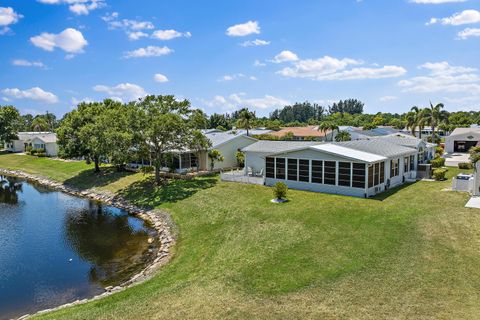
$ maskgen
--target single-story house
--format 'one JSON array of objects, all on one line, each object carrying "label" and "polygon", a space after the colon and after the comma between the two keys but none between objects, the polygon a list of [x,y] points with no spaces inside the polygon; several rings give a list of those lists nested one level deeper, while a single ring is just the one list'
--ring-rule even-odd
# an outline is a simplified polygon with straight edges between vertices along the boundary
[{"label": "single-story house", "polygon": [[54,157],[58,155],[58,151],[57,138],[56,134],[51,132],[19,132],[17,135],[18,139],[13,140],[9,143],[7,143],[6,147],[8,152],[25,152],[27,147],[31,147],[34,149],[44,149],[47,156]]},{"label": "single-story house", "polygon": [[407,180],[416,178],[417,160],[418,153],[416,149],[395,144],[379,139],[327,143],[270,141],[259,141],[241,150],[245,153],[245,166],[264,173],[265,185],[271,186],[280,181],[286,183],[288,188],[361,197],[369,197],[401,184]]},{"label": "single-story house", "polygon": [[[426,126],[421,129],[418,126],[414,128],[415,137],[420,137],[420,134],[422,139],[426,139],[427,137],[431,136],[433,132],[433,128],[430,126]],[[449,132],[447,132],[439,128],[435,128],[435,133],[440,137],[444,137],[448,136]],[[408,128],[403,128],[402,132],[410,134],[412,133],[412,130]]]},{"label": "single-story house", "polygon": [[425,163],[435,157],[435,149],[437,145],[433,143],[426,142],[423,140],[412,136],[407,134],[399,133],[389,135],[373,137],[370,139],[381,139],[388,142],[402,146],[416,149],[418,153],[418,163]]},{"label": "single-story house", "polygon": [[[283,138],[291,134],[291,139],[294,141],[308,141],[312,140],[317,141],[322,141],[326,139],[326,134],[328,135],[329,132],[326,133],[320,130],[318,126],[308,126],[304,127],[285,127],[278,131],[273,131],[268,134],[272,136],[279,138]],[[331,135],[328,137],[331,138]]]},{"label": "single-story house", "polygon": [[445,148],[447,153],[463,152],[467,152],[472,147],[480,145],[480,128],[471,127],[469,128],[456,128],[450,135],[445,138]]},{"label": "single-story house", "polygon": [[[223,157],[224,161],[215,161],[214,166],[214,170],[229,168],[238,167],[238,163],[236,153],[242,149],[258,141],[257,139],[247,135],[246,130],[238,130],[222,131],[214,129],[210,130],[204,130],[203,133],[211,142],[211,147],[207,150],[202,151],[198,154],[190,150],[184,150],[172,151],[170,155],[173,157],[173,166],[177,172],[195,171],[198,170],[202,171],[211,169],[211,162],[208,156],[208,151],[214,149],[218,150]],[[151,161],[145,160],[139,160],[130,164],[130,166],[137,167],[144,165],[149,165]],[[170,162],[167,155],[165,160],[164,170],[169,171],[168,163]]]}]

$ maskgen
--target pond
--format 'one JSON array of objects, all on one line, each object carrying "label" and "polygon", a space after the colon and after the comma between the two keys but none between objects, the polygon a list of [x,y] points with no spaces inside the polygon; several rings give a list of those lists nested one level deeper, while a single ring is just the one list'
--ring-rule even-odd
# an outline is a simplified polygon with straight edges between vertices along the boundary
[{"label": "pond", "polygon": [[49,189],[42,186],[12,177],[0,176],[0,319],[7,319],[81,299],[88,298],[103,292],[105,287],[118,285],[127,280],[144,268],[152,261],[155,249],[155,243],[149,244],[148,238],[155,237],[156,232],[147,222],[129,215],[123,210]]}]

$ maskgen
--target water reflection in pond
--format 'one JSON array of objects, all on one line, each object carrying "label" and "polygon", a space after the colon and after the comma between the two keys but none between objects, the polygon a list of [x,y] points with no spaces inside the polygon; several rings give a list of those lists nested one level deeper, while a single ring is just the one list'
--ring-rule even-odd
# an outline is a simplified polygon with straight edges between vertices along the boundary
[{"label": "water reflection in pond", "polygon": [[120,284],[142,269],[152,258],[151,249],[155,249],[148,242],[148,238],[154,236],[154,230],[143,221],[128,215],[125,211],[67,195],[38,185],[13,178],[0,176],[0,319],[6,319],[65,303],[99,294],[107,286]]}]

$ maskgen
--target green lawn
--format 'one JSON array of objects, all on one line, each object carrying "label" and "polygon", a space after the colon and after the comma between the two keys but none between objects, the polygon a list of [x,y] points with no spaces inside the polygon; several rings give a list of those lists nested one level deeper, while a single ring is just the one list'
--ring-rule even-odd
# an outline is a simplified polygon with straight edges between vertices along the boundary
[{"label": "green lawn", "polygon": [[[464,208],[468,194],[440,191],[452,182],[419,182],[395,189],[376,199],[363,199],[290,190],[288,204],[271,204],[272,190],[268,187],[221,182],[215,177],[206,177],[190,181],[175,181],[161,189],[154,188],[150,180],[138,175],[106,175],[96,180],[84,165],[63,163],[46,159],[29,158],[15,155],[0,155],[0,167],[15,167],[63,181],[93,186],[121,193],[132,201],[145,205],[164,208],[170,211],[179,228],[179,236],[174,259],[151,280],[125,291],[95,302],[42,316],[42,319],[159,319],[173,318],[218,319],[230,318],[289,319],[360,318],[367,319],[390,318],[400,319],[477,318],[480,313],[480,210]],[[452,167],[449,176],[459,172]]]}]

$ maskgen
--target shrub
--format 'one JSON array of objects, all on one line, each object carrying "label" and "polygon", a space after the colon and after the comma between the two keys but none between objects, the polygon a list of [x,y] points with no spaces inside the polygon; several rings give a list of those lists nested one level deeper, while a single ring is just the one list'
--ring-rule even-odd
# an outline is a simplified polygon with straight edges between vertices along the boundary
[{"label": "shrub", "polygon": [[236,152],[236,157],[237,163],[239,167],[244,167],[245,161],[245,156],[243,152],[239,151]]},{"label": "shrub", "polygon": [[438,157],[430,161],[430,163],[432,166],[432,168],[439,168],[443,166],[444,166],[445,162],[445,158]]},{"label": "shrub", "polygon": [[276,198],[277,199],[282,199],[286,197],[288,188],[286,184],[282,182],[276,182],[274,186],[274,195]]},{"label": "shrub", "polygon": [[31,146],[27,146],[25,149],[26,154],[29,155],[30,155],[33,148]]},{"label": "shrub", "polygon": [[435,153],[441,156],[442,154],[443,156],[444,150],[442,147],[438,146],[435,148]]},{"label": "shrub", "polygon": [[458,168],[461,169],[473,169],[473,167],[472,163],[468,162],[464,162],[462,163],[458,163]]},{"label": "shrub", "polygon": [[46,157],[46,153],[45,152],[41,152],[37,151],[36,154],[37,157]]},{"label": "shrub", "polygon": [[32,155],[36,155],[37,151],[37,149],[33,149],[33,147],[30,151],[31,156]]},{"label": "shrub", "polygon": [[442,169],[438,168],[433,170],[433,176],[435,180],[440,181],[445,180],[445,175],[447,171],[446,169]]},{"label": "shrub", "polygon": [[141,172],[145,175],[153,173],[155,170],[156,169],[152,166],[143,166],[140,168],[140,172]]}]

